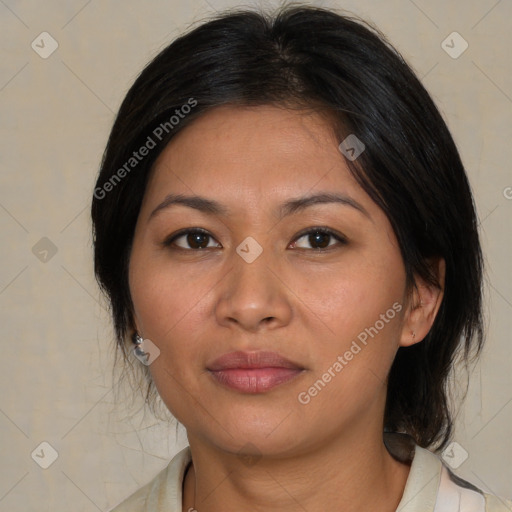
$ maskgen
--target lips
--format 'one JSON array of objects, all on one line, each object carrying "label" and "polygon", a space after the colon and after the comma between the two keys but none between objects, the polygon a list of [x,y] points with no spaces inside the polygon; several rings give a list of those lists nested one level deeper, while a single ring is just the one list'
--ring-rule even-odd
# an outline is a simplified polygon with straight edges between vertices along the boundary
[{"label": "lips", "polygon": [[208,369],[213,371],[238,368],[252,369],[255,368],[266,368],[273,367],[278,368],[303,369],[300,365],[296,364],[277,353],[268,351],[251,352],[238,351],[225,354],[218,358],[208,366]]},{"label": "lips", "polygon": [[304,368],[275,352],[245,352],[239,351],[225,354],[217,359],[208,366],[208,370],[217,383],[245,393],[260,393],[265,392],[296,377],[303,372]]}]

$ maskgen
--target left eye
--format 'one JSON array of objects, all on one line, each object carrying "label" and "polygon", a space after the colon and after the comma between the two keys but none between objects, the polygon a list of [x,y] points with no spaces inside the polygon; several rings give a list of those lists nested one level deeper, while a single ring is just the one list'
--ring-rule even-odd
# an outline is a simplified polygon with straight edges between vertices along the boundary
[{"label": "left eye", "polygon": [[[320,228],[316,228],[301,234],[296,240],[304,239],[313,246],[318,246],[313,250],[320,251],[324,250],[328,247],[330,247],[334,244],[329,244],[329,239],[335,239],[343,245],[347,242],[344,238],[330,230]],[[294,242],[293,244],[296,248],[298,242]]]}]

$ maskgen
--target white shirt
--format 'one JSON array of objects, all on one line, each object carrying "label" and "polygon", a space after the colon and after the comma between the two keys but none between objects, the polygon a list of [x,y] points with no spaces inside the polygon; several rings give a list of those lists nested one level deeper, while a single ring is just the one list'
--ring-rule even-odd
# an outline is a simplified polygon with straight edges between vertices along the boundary
[{"label": "white shirt", "polygon": [[[436,454],[415,444],[412,438],[405,434],[384,432],[384,440],[388,451],[398,460],[412,462],[402,498],[395,512],[512,512],[512,501],[507,499],[484,492],[470,483],[453,474],[443,460]],[[174,456],[168,465],[148,483],[111,510],[109,512],[189,512],[182,510],[182,491],[184,475],[191,460],[190,448],[186,447]]]}]

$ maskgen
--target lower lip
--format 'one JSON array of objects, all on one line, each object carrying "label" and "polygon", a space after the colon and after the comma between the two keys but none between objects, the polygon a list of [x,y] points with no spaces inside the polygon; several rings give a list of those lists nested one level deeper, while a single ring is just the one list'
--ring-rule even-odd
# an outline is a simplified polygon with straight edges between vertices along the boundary
[{"label": "lower lip", "polygon": [[244,369],[238,368],[212,371],[210,370],[211,375],[220,383],[230,388],[246,393],[260,393],[265,392],[279,385],[289,381],[304,371],[300,369],[280,368],[270,367],[272,368],[262,368]]}]

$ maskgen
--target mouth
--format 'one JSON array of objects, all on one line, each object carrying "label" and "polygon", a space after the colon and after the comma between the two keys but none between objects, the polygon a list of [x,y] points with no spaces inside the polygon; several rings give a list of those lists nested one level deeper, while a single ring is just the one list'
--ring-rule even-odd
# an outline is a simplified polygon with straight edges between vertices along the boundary
[{"label": "mouth", "polygon": [[266,392],[293,379],[304,372],[306,369],[274,352],[239,352],[226,353],[209,365],[207,369],[218,384],[245,393],[253,394]]}]

